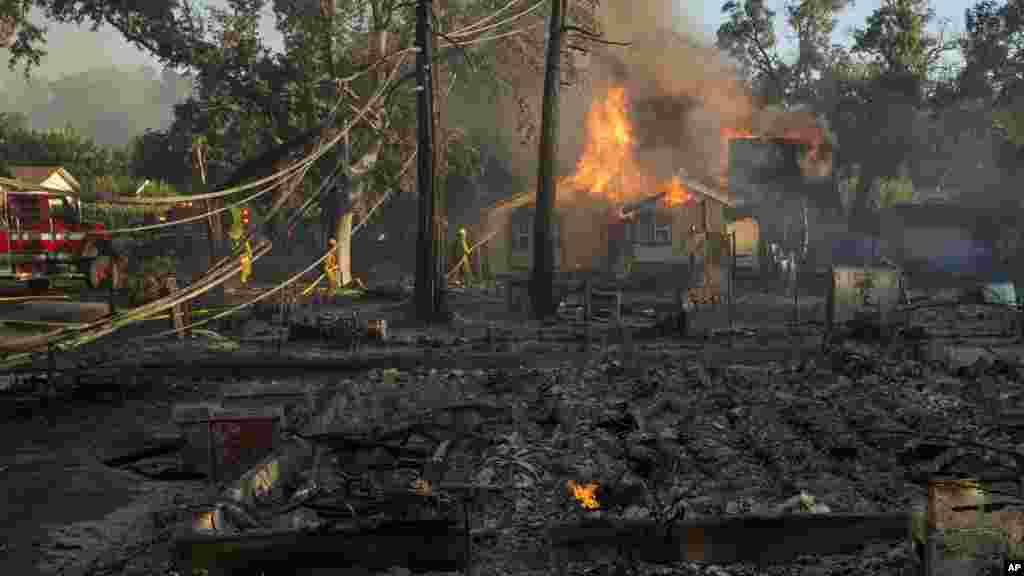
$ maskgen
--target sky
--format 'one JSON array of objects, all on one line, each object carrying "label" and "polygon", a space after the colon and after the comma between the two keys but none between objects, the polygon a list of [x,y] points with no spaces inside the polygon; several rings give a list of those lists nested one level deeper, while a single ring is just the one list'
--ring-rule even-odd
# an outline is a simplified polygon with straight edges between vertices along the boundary
[{"label": "sky", "polygon": [[[128,67],[147,65],[158,67],[155,61],[123,40],[117,32],[108,26],[93,32],[87,27],[78,28],[71,25],[51,25],[47,35],[47,49],[49,53],[37,71],[37,75],[52,78],[84,71],[93,68],[113,65]],[[721,0],[678,0],[678,9],[685,19],[694,23],[693,28],[709,42],[713,42],[717,28],[722,23]],[[846,44],[851,27],[860,26],[878,5],[880,0],[859,0],[840,17],[834,40]],[[963,30],[964,12],[975,0],[933,0],[939,20],[950,20],[949,31],[958,32]],[[262,28],[272,45],[278,36],[273,29],[273,21],[268,7]],[[778,20],[776,30],[784,30],[784,24],[781,20],[786,0],[768,0],[769,6],[776,11]],[[792,49],[793,41],[782,36],[783,50]],[[223,0],[199,0],[210,5],[223,5]],[[0,50],[0,60],[6,61],[6,50]]]}]

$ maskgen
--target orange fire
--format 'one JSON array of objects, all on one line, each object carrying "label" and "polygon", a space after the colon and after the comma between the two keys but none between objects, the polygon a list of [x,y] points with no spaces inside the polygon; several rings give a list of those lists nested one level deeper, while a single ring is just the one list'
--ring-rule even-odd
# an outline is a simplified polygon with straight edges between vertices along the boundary
[{"label": "orange fire", "polygon": [[671,207],[684,204],[692,199],[692,195],[687,191],[678,177],[673,177],[670,181],[664,184],[659,187],[660,191],[666,192],[666,196],[664,202],[667,206]]},{"label": "orange fire", "polygon": [[669,193],[665,201],[671,206],[687,202],[691,197],[677,177],[666,183],[658,183],[641,169],[634,156],[635,139],[633,126],[629,118],[627,94],[624,87],[616,87],[609,90],[604,99],[594,101],[588,113],[586,123],[586,140],[583,153],[576,166],[575,173],[560,182],[560,189],[607,200],[614,205],[637,200],[665,191]]},{"label": "orange fire", "polygon": [[591,510],[596,510],[601,507],[597,499],[596,494],[599,487],[599,483],[595,481],[583,486],[572,480],[568,480],[567,486],[576,500],[585,508]]},{"label": "orange fire", "polygon": [[432,486],[428,480],[422,479],[416,479],[413,484],[413,489],[416,494],[421,496],[428,497],[433,494],[433,490]]}]

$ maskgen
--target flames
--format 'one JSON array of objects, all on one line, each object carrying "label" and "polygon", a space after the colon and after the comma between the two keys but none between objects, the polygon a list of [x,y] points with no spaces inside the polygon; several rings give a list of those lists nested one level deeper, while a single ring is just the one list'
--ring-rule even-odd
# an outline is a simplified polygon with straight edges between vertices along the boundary
[{"label": "flames", "polygon": [[686,189],[678,177],[674,177],[666,183],[662,184],[659,188],[659,192],[666,192],[664,203],[670,207],[680,205],[690,201],[693,197]]},{"label": "flames", "polygon": [[561,182],[559,188],[571,194],[581,194],[617,205],[666,192],[665,202],[671,206],[688,202],[692,197],[678,178],[659,183],[641,168],[634,155],[636,140],[633,126],[629,117],[628,98],[624,87],[612,87],[603,99],[594,101],[588,113],[586,123],[586,139],[583,152],[577,163],[575,172]]},{"label": "flames", "polygon": [[597,510],[601,507],[597,499],[597,494],[600,484],[596,481],[585,485],[581,485],[571,479],[567,483],[567,487],[572,495],[580,504],[583,507],[590,510]]},{"label": "flames", "polygon": [[[609,89],[602,98],[594,100],[587,115],[583,151],[575,167],[574,173],[560,181],[557,188],[558,202],[586,200],[593,208],[610,208],[609,213],[616,213],[615,207],[663,194],[663,206],[670,207],[682,205],[694,200],[694,196],[677,176],[667,179],[658,178],[637,159],[636,151],[639,138],[630,116],[630,103],[625,87],[617,86]],[[806,175],[822,175],[831,171],[831,158],[823,153],[824,133],[813,114],[801,111],[793,112],[763,109],[745,120],[749,125],[744,127],[722,127],[717,137],[720,145],[719,188],[726,190],[730,140],[764,138],[793,141],[808,144],[808,153],[801,160],[801,167]],[[683,118],[666,118],[665,122],[678,122],[682,130]],[[714,146],[714,133],[708,137]]]}]

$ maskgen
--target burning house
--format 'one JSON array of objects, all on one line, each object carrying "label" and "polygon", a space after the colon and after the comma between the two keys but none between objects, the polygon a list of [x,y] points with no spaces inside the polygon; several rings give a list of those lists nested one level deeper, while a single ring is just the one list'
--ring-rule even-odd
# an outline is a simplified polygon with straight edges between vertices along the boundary
[{"label": "burning house", "polygon": [[[671,286],[703,286],[722,289],[731,233],[736,231],[738,259],[757,271],[763,251],[760,220],[766,218],[769,237],[790,240],[807,237],[793,232],[806,229],[806,210],[799,210],[799,201],[812,193],[808,183],[827,180],[831,173],[830,159],[821,154],[823,134],[812,115],[766,115],[752,131],[716,127],[712,135],[712,147],[721,145],[719,165],[701,167],[702,176],[688,175],[683,162],[694,143],[672,142],[667,158],[651,159],[655,153],[664,151],[667,145],[635,132],[625,88],[617,87],[593,102],[587,116],[585,142],[574,172],[557,183],[554,222],[554,262],[561,272],[600,271],[610,275],[656,278]],[[477,237],[491,237],[480,254],[484,265],[492,274],[523,274],[531,268],[534,212],[534,193],[526,193],[502,200],[485,210]],[[729,223],[738,205],[752,211],[742,223]]]},{"label": "burning house", "polygon": [[[593,103],[587,118],[587,139],[574,173],[558,182],[554,220],[554,262],[561,272],[599,271],[620,276],[630,270],[676,268],[685,282],[685,271],[698,261],[721,261],[714,255],[722,252],[708,247],[720,244],[725,232],[724,209],[733,204],[726,193],[681,173],[660,180],[643,168],[634,156],[636,141],[627,111],[626,94],[624,88],[614,88],[604,99]],[[496,275],[524,273],[531,268],[534,206],[534,193],[524,193],[499,202],[484,211],[478,235],[492,237],[482,249],[481,257],[486,268]]]}]

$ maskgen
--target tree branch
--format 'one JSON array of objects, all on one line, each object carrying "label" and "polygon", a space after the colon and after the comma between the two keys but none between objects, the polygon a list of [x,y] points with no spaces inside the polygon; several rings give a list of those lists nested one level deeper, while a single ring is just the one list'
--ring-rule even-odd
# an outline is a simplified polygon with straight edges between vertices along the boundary
[{"label": "tree branch", "polygon": [[563,25],[563,32],[575,32],[580,34],[588,40],[602,44],[627,47],[633,44],[630,42],[617,42],[603,39],[601,36],[593,32],[573,25]]}]

